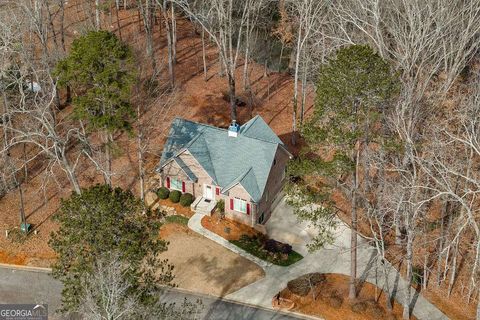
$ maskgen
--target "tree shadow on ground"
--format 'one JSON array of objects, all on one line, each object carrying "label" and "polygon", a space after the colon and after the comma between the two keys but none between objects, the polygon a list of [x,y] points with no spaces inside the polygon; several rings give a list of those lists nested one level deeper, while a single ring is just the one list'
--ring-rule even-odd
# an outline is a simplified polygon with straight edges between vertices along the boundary
[{"label": "tree shadow on ground", "polygon": [[219,296],[223,297],[251,283],[247,279],[243,279],[248,271],[245,267],[245,262],[248,261],[248,263],[252,265],[252,268],[259,268],[258,266],[242,257],[238,256],[226,266],[216,257],[209,257],[202,255],[203,256],[192,257],[185,263],[188,265],[195,265],[203,274],[205,279],[216,287],[221,288]]}]

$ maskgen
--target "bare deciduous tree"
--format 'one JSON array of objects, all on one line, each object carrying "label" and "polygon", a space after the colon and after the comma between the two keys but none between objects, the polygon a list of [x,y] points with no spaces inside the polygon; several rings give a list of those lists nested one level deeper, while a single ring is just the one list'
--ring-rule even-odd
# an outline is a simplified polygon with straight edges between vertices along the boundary
[{"label": "bare deciduous tree", "polygon": [[255,19],[258,11],[263,5],[263,0],[223,0],[203,1],[193,4],[186,0],[171,0],[176,4],[190,17],[199,23],[216,46],[218,50],[221,67],[225,70],[228,82],[231,116],[231,120],[237,120],[236,74],[235,73],[239,59],[240,50],[245,43],[245,36],[248,32],[247,27],[247,22]]}]

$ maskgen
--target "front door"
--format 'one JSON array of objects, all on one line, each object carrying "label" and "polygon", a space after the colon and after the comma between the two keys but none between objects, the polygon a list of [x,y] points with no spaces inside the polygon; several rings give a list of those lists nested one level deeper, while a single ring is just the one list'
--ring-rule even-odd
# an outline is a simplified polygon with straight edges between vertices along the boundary
[{"label": "front door", "polygon": [[205,184],[204,187],[204,193],[203,197],[208,200],[212,200],[213,198],[213,191],[212,186],[208,185]]}]

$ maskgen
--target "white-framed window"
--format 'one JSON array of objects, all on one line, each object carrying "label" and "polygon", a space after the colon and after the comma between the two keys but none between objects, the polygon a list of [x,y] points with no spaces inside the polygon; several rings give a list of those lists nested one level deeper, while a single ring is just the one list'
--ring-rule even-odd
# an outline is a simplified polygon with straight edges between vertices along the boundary
[{"label": "white-framed window", "polygon": [[182,191],[182,181],[178,179],[174,178],[170,178],[170,188],[175,190]]},{"label": "white-framed window", "polygon": [[234,198],[234,210],[237,211],[244,213],[248,212],[247,211],[247,203],[245,200],[237,198]]}]

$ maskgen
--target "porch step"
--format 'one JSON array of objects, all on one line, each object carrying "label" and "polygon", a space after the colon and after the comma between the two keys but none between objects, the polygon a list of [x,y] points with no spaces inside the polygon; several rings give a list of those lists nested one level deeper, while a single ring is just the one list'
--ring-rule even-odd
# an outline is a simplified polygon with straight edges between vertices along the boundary
[{"label": "porch step", "polygon": [[216,205],[216,201],[212,200],[208,202],[202,197],[198,197],[192,204],[191,207],[192,211],[194,211],[198,213],[206,215],[210,215],[214,209]]}]

